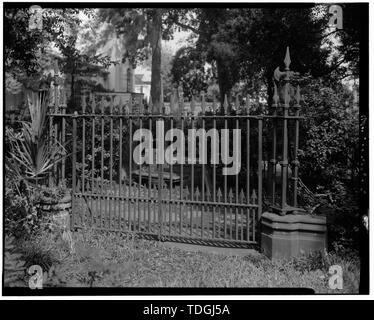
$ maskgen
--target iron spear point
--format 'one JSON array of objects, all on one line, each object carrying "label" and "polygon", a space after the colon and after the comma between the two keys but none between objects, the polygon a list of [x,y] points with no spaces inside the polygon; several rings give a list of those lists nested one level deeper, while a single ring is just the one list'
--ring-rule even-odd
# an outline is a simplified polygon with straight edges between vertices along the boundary
[{"label": "iron spear point", "polygon": [[289,70],[289,67],[291,62],[289,50],[289,48],[287,45],[286,53],[284,61],[285,65],[285,69],[288,70]]}]

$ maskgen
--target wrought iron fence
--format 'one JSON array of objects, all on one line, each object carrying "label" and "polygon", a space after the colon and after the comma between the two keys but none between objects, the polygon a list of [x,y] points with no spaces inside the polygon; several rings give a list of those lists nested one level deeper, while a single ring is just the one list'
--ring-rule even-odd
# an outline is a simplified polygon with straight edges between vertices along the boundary
[{"label": "wrought iron fence", "polygon": [[[90,227],[114,232],[133,232],[165,239],[180,239],[196,242],[223,244],[253,244],[257,242],[258,222],[264,209],[284,214],[297,211],[298,161],[297,157],[299,134],[300,90],[298,86],[294,97],[290,92],[290,59],[287,48],[283,78],[274,88],[272,112],[259,114],[254,111],[247,97],[245,106],[241,106],[237,98],[230,104],[227,97],[221,106],[214,99],[208,111],[204,92],[198,98],[202,109],[198,115],[194,111],[196,101],[192,99],[189,113],[184,112],[184,101],[178,100],[178,93],[170,103],[171,115],[145,113],[141,99],[137,102],[116,100],[114,93],[104,98],[94,94],[82,98],[81,111],[68,114],[56,110],[50,114],[51,137],[67,144],[67,150],[72,155],[50,174],[58,180],[64,179],[72,189],[73,199],[72,228]],[[164,139],[171,129],[189,137],[178,145],[183,151],[175,150],[169,154],[171,161],[147,164],[134,162],[134,150],[140,145],[133,138],[138,129],[147,129],[152,138],[149,146],[162,151],[173,146],[174,139]],[[217,162],[215,156],[216,139],[220,140],[221,159],[237,158],[241,170],[231,175],[222,175],[225,164]],[[191,157],[188,142],[191,137],[196,138]],[[239,140],[234,140],[234,130],[239,130]],[[139,157],[153,157],[145,150]],[[284,93],[281,100],[277,93],[281,89]],[[240,154],[234,154],[235,142]],[[168,156],[157,153],[155,159]],[[194,134],[188,135],[190,129]]]}]

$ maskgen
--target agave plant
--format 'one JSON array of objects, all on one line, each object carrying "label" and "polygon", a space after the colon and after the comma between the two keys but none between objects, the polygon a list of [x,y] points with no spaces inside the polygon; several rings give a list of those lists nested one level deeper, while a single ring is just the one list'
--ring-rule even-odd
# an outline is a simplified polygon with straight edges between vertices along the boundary
[{"label": "agave plant", "polygon": [[48,138],[47,121],[48,95],[36,92],[32,92],[27,94],[27,102],[30,113],[31,121],[22,121],[22,125],[21,132],[17,134],[7,131],[7,137],[10,145],[9,158],[11,164],[10,168],[19,179],[32,184],[37,183],[38,180],[46,178],[52,167],[64,157],[65,151],[64,147],[55,140],[52,145]]}]

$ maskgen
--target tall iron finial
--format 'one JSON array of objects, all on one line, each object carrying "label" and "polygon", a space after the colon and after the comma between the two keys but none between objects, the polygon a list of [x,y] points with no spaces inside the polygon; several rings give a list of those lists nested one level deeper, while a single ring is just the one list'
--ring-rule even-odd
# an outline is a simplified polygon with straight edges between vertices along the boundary
[{"label": "tall iron finial", "polygon": [[289,50],[289,48],[287,45],[286,53],[284,61],[285,65],[285,69],[288,70],[289,70],[289,67],[291,62]]}]

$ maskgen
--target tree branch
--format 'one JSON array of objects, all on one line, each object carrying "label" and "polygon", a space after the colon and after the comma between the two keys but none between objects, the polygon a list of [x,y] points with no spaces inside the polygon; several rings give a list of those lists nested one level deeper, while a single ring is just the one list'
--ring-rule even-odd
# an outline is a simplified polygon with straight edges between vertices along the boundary
[{"label": "tree branch", "polygon": [[328,68],[326,68],[326,71],[316,75],[318,77],[324,76],[328,74],[329,74],[337,69],[338,69],[338,68],[342,63],[347,62],[344,56],[339,62],[335,64]]},{"label": "tree branch", "polygon": [[340,78],[339,76],[339,80],[342,80],[348,77],[352,77],[355,78],[359,76],[359,74],[352,72],[351,73],[347,73],[343,74]]},{"label": "tree branch", "polygon": [[177,21],[175,21],[174,24],[182,28],[187,29],[197,34],[199,34],[200,33],[198,29],[192,27],[181,23]]},{"label": "tree branch", "polygon": [[333,31],[328,33],[328,34],[322,36],[317,39],[321,40],[323,39],[326,38],[331,35],[339,32],[343,32],[345,30],[341,29],[337,29]]}]

